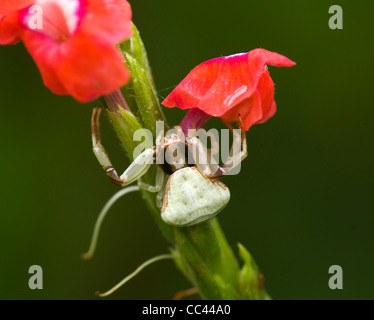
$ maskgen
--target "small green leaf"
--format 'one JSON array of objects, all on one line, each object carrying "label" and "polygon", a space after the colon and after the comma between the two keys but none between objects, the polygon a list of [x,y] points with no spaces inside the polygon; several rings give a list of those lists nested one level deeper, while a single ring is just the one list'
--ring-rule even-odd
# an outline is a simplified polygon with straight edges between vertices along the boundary
[{"label": "small green leaf", "polygon": [[131,78],[129,83],[123,91],[126,101],[130,99],[134,99],[137,107],[139,117],[144,127],[150,130],[155,137],[156,133],[156,121],[165,121],[164,116],[158,101],[156,93],[152,86],[147,73],[135,58],[129,54],[125,52],[126,63],[131,73]]},{"label": "small green leaf", "polygon": [[123,54],[125,59],[125,63],[130,70],[131,76],[129,83],[120,89],[124,96],[130,109],[139,119],[144,128],[151,130],[152,134],[156,135],[156,121],[164,121],[166,128],[166,122],[158,100],[153,78],[146,51],[138,30],[133,24],[133,36],[119,45],[119,47]]},{"label": "small green leaf", "polygon": [[129,54],[136,60],[146,73],[154,90],[155,90],[153,78],[147,54],[144,44],[141,38],[138,30],[133,23],[133,33],[132,37],[125,41],[120,44],[119,46],[122,52]]},{"label": "small green leaf", "polygon": [[255,262],[250,254],[244,246],[238,243],[239,250],[239,254],[242,259],[244,264],[239,273],[239,291],[241,299],[250,300],[266,300],[270,299],[264,290],[263,285],[263,276],[259,272],[258,268]]}]

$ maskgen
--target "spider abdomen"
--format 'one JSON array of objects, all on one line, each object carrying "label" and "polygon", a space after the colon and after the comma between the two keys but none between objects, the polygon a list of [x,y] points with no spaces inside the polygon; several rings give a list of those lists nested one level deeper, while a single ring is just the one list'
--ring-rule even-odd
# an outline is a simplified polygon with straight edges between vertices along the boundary
[{"label": "spider abdomen", "polygon": [[227,204],[230,198],[230,191],[220,180],[205,178],[196,167],[186,167],[175,172],[170,176],[167,184],[161,214],[162,219],[168,224],[174,226],[191,226],[209,219],[213,217],[221,211]]}]

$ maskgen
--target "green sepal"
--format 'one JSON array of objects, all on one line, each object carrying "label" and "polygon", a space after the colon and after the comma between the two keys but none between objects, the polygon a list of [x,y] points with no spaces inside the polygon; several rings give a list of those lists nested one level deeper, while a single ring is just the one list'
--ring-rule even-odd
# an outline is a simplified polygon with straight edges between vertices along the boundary
[{"label": "green sepal", "polygon": [[114,112],[106,109],[112,125],[121,143],[125,149],[131,161],[133,161],[133,152],[135,148],[142,141],[134,141],[133,136],[134,138],[134,133],[138,130],[144,130],[140,123],[139,123],[137,119],[131,112],[127,111],[122,108],[120,108]]},{"label": "green sepal", "polygon": [[[156,135],[156,121],[162,121],[166,122],[158,100],[157,95],[151,84],[147,73],[133,56],[125,52],[126,63],[131,73],[131,77],[130,81],[122,91],[127,102],[130,99],[135,99],[135,104],[137,107],[136,115],[141,119],[143,126],[151,131],[154,136]],[[129,104],[130,108],[134,108]]]},{"label": "green sepal", "polygon": [[133,26],[133,34],[131,38],[119,44],[119,47],[122,52],[125,59],[125,63],[131,73],[131,77],[129,83],[121,89],[131,111],[139,118],[142,125],[151,131],[154,136],[156,133],[156,121],[164,121],[166,127],[166,122],[158,100],[153,78],[146,51],[138,30],[134,24]]},{"label": "green sepal", "polygon": [[259,272],[258,268],[254,260],[246,248],[242,245],[238,243],[239,250],[239,254],[242,259],[244,264],[239,273],[239,286],[238,288],[240,296],[240,299],[247,300],[268,300],[270,299],[263,287],[263,276]]},{"label": "green sepal", "polygon": [[129,54],[135,59],[136,59],[139,64],[146,72],[152,86],[155,91],[154,82],[151,69],[149,62],[147,53],[139,32],[134,23],[132,27],[133,34],[130,38],[120,44],[119,46],[122,52]]}]

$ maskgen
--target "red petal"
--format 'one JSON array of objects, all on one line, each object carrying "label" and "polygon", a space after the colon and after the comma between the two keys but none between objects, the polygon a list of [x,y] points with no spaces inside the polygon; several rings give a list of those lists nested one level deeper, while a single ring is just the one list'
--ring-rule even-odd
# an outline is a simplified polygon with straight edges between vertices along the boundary
[{"label": "red petal", "polygon": [[120,42],[128,38],[132,35],[132,12],[130,4],[125,0],[91,0],[86,2],[85,7],[85,13],[82,17],[81,24],[79,28],[79,32],[108,44],[112,45]]},{"label": "red petal", "polygon": [[269,72],[265,70],[259,80],[257,87],[255,91],[251,96],[251,97],[243,101],[225,113],[221,118],[226,122],[233,122],[238,120],[239,113],[244,123],[245,130],[249,130],[252,125],[258,123],[262,123],[266,121],[273,116],[276,110],[276,105],[274,99],[274,84],[270,76]]},{"label": "red petal", "polygon": [[172,92],[162,103],[166,107],[177,107],[181,109],[186,109],[193,108],[197,107],[200,101],[211,87],[216,80],[221,63],[223,58],[219,58],[217,59],[211,60],[201,64],[192,70],[188,75]]},{"label": "red petal", "polygon": [[277,53],[273,52],[263,49],[254,49],[248,53],[248,59],[250,64],[250,69],[252,69],[251,66],[252,67],[258,71],[258,69],[262,69],[264,65],[270,65],[278,67],[291,67],[295,65],[296,63],[284,56]]},{"label": "red petal", "polygon": [[5,44],[12,44],[16,43],[20,40],[19,35],[19,33],[21,29],[21,27],[19,23],[18,16],[17,12],[13,12],[8,14],[0,15],[0,44],[4,45]]},{"label": "red petal", "polygon": [[251,79],[250,81],[256,85],[253,89],[257,88],[257,83],[262,76],[266,65],[270,65],[280,67],[290,67],[295,65],[295,62],[289,59],[284,56],[277,53],[268,51],[264,49],[256,49],[249,52],[248,57],[248,68],[249,74],[248,74]]},{"label": "red petal", "polygon": [[[70,37],[70,33],[67,20],[70,19],[65,16],[62,7],[58,2],[51,1],[43,3],[42,9],[43,17],[43,26],[41,30],[32,30],[35,32],[43,33],[43,34],[60,42],[64,42],[64,39],[68,39]],[[23,24],[27,26],[33,14],[34,13],[27,13],[25,12],[23,16]]]},{"label": "red petal", "polygon": [[[237,55],[227,57],[221,67],[216,81],[199,103],[198,107],[206,113],[215,116],[221,116],[235,106],[253,95],[264,72],[265,65],[282,66],[293,66],[295,63],[280,54],[261,49],[255,49],[247,54]],[[272,83],[270,76],[267,74],[268,80]],[[254,118],[258,117],[258,113]],[[251,107],[252,112],[254,112]],[[248,110],[245,114],[249,112]],[[272,98],[274,93],[273,91]]]},{"label": "red petal", "polygon": [[266,70],[263,74],[258,84],[257,91],[260,96],[263,116],[253,123],[259,124],[265,122],[269,119],[275,114],[276,110],[276,104],[274,100],[274,84],[272,80],[268,71]]},{"label": "red petal", "polygon": [[94,43],[91,38],[80,36],[76,36],[72,38],[65,43],[60,43],[53,40],[44,35],[31,32],[26,32],[23,40],[28,50],[37,64],[39,68],[46,86],[53,92],[57,94],[67,94],[71,95],[80,102],[87,102],[114,91],[126,83],[129,79],[129,73],[125,67],[122,56],[118,50],[111,46]]},{"label": "red petal", "polygon": [[56,70],[59,78],[64,85],[68,92],[70,94],[79,101],[86,102],[97,98],[102,95],[109,94],[128,82],[130,75],[123,62],[123,58],[119,51],[113,46],[97,44],[93,42],[91,38],[87,37],[79,37],[75,36],[71,40],[62,50],[62,57]]},{"label": "red petal", "polygon": [[272,117],[273,117],[276,112],[277,108],[277,105],[274,99],[273,101],[268,112],[261,121],[258,121],[257,124],[260,124],[265,122],[271,118]]},{"label": "red petal", "polygon": [[[226,113],[220,117],[223,121],[227,123],[234,122],[238,121],[239,114],[244,122],[245,130],[248,130],[255,120],[262,117],[262,109],[258,106],[261,106],[261,102],[258,94],[256,93],[247,99],[246,99],[231,109]],[[252,112],[248,112],[249,109]]]},{"label": "red petal", "polygon": [[254,94],[259,80],[263,74],[265,65],[284,66],[291,66],[296,64],[282,55],[262,49],[256,49],[248,53],[214,59],[204,63],[195,68],[173,91],[165,100],[162,104],[168,107],[172,107],[177,106],[182,109],[197,108],[212,116],[220,117],[239,104],[248,99]]},{"label": "red petal", "polygon": [[253,87],[256,83],[249,80],[248,74],[248,53],[246,53],[217,59],[221,64],[215,81],[199,102],[197,107],[210,115],[219,117],[226,113],[229,110],[250,96],[254,89]]},{"label": "red petal", "polygon": [[15,11],[22,9],[32,4],[34,0],[1,0],[0,5],[0,14],[8,12]]},{"label": "red petal", "polygon": [[42,34],[31,31],[25,31],[23,35],[23,41],[27,49],[37,65],[41,73],[45,86],[49,88],[53,93],[58,94],[69,94],[59,79],[56,73],[59,63],[61,60],[61,49],[64,44],[60,44],[54,40]]}]

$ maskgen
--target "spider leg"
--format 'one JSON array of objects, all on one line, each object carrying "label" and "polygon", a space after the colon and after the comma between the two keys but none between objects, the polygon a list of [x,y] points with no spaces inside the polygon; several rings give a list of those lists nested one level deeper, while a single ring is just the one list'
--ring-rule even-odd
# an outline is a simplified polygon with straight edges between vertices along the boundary
[{"label": "spider leg", "polygon": [[141,181],[141,179],[138,179],[138,185],[140,188],[150,192],[159,192],[162,188],[164,180],[165,175],[162,169],[158,166],[157,168],[156,179],[156,183],[154,186],[152,185],[147,184]]},{"label": "spider leg", "polygon": [[[243,123],[241,118],[239,114],[238,119],[241,134],[238,133],[239,130],[233,130],[234,137],[234,141],[230,151],[230,154],[224,165],[220,167],[211,156],[211,151],[207,149],[205,145],[196,137],[187,137],[187,142],[190,149],[192,153],[196,165],[202,174],[211,179],[216,179],[228,174],[236,167],[246,158],[247,154],[247,147],[246,136]],[[216,142],[211,140],[213,146]],[[239,150],[235,150],[240,146]],[[212,139],[211,134],[210,137]]]},{"label": "spider leg", "polygon": [[158,193],[156,199],[156,203],[158,208],[162,208],[163,204],[163,200],[166,189],[166,184],[167,186],[168,179],[164,179],[164,181],[162,187]]},{"label": "spider leg", "polygon": [[214,134],[213,133],[208,131],[207,134],[209,136],[211,143],[211,148],[207,150],[208,160],[208,161],[210,164],[211,169],[214,173],[219,167],[219,165],[213,156],[219,152],[219,144]]},{"label": "spider leg", "polygon": [[147,149],[140,154],[130,165],[124,172],[120,177],[117,172],[113,166],[105,149],[101,143],[100,124],[99,118],[101,114],[102,108],[95,107],[92,114],[91,123],[93,151],[100,164],[101,164],[110,180],[117,185],[123,187],[132,183],[137,180],[147,172],[154,160],[155,152],[155,148],[151,148]]},{"label": "spider leg", "polygon": [[188,137],[186,138],[188,147],[192,154],[194,161],[196,165],[199,170],[203,175],[208,177],[213,171],[209,160],[208,162],[209,153],[207,147],[202,143],[198,137],[194,136],[192,137]]},{"label": "spider leg", "polygon": [[[232,130],[234,136],[234,140],[230,152],[229,156],[223,166],[219,167],[216,171],[207,176],[210,178],[218,178],[222,176],[227,175],[243,161],[248,155],[247,151],[247,147],[246,134],[243,122],[239,114],[238,121],[240,130],[236,129]],[[240,149],[236,150],[239,144],[240,144]],[[240,131],[240,134],[237,132]]]},{"label": "spider leg", "polygon": [[128,187],[120,190],[110,198],[100,212],[95,224],[93,232],[88,251],[80,256],[83,258],[81,259],[88,260],[92,258],[94,254],[96,249],[99,236],[99,233],[103,222],[108,213],[112,206],[116,203],[118,199],[132,192],[140,190],[138,186],[130,186]]}]

